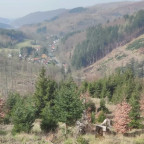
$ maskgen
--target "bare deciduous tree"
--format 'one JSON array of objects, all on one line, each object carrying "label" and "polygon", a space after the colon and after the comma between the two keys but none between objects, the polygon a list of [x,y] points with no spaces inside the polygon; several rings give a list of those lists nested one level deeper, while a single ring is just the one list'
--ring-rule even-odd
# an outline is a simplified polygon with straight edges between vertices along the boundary
[{"label": "bare deciduous tree", "polygon": [[130,119],[129,114],[131,110],[131,106],[125,101],[124,101],[120,104],[118,104],[114,114],[114,127],[117,133],[123,133],[127,132],[129,128],[128,129],[128,124],[129,124],[131,120]]}]

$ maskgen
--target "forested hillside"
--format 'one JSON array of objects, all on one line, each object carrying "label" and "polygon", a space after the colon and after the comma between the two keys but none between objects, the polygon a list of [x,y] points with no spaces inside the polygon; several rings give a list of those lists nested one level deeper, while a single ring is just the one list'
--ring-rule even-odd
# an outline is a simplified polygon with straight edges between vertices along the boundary
[{"label": "forested hillside", "polygon": [[20,31],[12,30],[0,29],[0,48],[5,48],[12,47],[16,44],[20,42],[24,41],[25,37],[26,38],[25,34]]},{"label": "forested hillside", "polygon": [[8,24],[0,23],[0,28],[3,28],[8,29],[12,28],[12,26]]},{"label": "forested hillside", "polygon": [[33,25],[28,25],[20,28],[22,31],[30,34],[33,33],[37,34],[37,30],[41,28],[46,27],[46,32],[45,30],[44,34],[56,34],[64,36],[66,33],[73,32],[81,30],[85,30],[87,28],[100,24],[104,24],[108,21],[112,21],[119,18],[123,17],[126,14],[132,14],[144,8],[144,3],[143,1],[133,2],[129,1],[127,2],[117,2],[113,3],[101,4],[89,7],[84,8],[82,7],[75,8],[67,11],[61,15],[52,18],[52,20],[48,19],[50,20],[37,24]]},{"label": "forested hillside", "polygon": [[19,27],[25,25],[35,24],[46,21],[50,21],[52,19],[56,17],[60,17],[58,16],[61,15],[67,11],[66,9],[59,9],[55,10],[42,12],[37,12],[31,13],[25,16],[12,21],[12,23],[10,23],[14,26],[18,26]]},{"label": "forested hillside", "polygon": [[83,67],[85,67],[95,62],[103,57],[110,52],[115,48],[121,45],[123,45],[130,41],[133,38],[143,33],[144,27],[143,28],[144,20],[144,11],[142,10],[135,15],[133,16],[127,16],[125,19],[125,25],[108,26],[105,27],[100,25],[95,27],[89,28],[87,31],[87,39],[80,44],[76,46],[72,59],[72,65],[76,67],[77,69]]}]

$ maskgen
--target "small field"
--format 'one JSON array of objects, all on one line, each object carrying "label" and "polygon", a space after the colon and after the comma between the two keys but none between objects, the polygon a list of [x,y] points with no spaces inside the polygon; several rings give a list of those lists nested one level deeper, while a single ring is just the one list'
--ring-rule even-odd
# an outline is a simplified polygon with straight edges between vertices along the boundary
[{"label": "small field", "polygon": [[15,48],[18,49],[25,47],[36,47],[41,45],[33,45],[32,42],[34,41],[30,40],[24,40],[26,41],[16,44]]}]

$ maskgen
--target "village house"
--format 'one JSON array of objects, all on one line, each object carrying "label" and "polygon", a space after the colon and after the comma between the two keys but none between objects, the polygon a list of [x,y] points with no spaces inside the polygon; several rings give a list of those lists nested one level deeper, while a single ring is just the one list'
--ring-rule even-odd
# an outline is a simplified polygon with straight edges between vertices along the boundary
[{"label": "village house", "polygon": [[41,57],[43,59],[47,59],[49,57],[45,54],[42,54]]}]

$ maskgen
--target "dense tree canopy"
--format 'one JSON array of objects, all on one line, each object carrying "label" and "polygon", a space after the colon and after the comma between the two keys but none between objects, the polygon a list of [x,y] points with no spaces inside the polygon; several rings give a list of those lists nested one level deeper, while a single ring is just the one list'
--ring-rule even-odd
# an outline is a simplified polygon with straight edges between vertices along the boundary
[{"label": "dense tree canopy", "polygon": [[11,47],[18,43],[19,42],[21,42],[25,40],[26,38],[26,36],[24,35],[25,34],[19,31],[12,30],[0,29],[0,38],[1,36],[0,41],[0,47],[5,48]]},{"label": "dense tree canopy", "polygon": [[134,74],[131,70],[128,69],[123,71],[121,70],[120,70],[114,74],[110,76],[104,78],[97,81],[92,82],[88,83],[88,87],[87,85],[85,92],[87,89],[92,97],[102,98],[106,98],[106,97],[111,101],[115,103],[117,103],[121,102],[124,98],[129,101],[130,98],[133,93],[138,91],[140,92],[142,88],[142,84],[137,80]]},{"label": "dense tree canopy", "polygon": [[144,25],[144,11],[142,10],[141,10],[133,16],[129,16],[126,20],[125,18],[125,25],[119,26],[121,25],[109,26],[103,26],[99,25],[94,27],[89,28],[87,31],[87,35],[86,40],[85,40],[81,43],[77,45],[74,51],[72,59],[72,65],[78,69],[82,67],[85,67],[95,62],[113,50],[113,49],[122,44],[124,44],[131,40],[132,38],[138,36],[143,31]]}]

